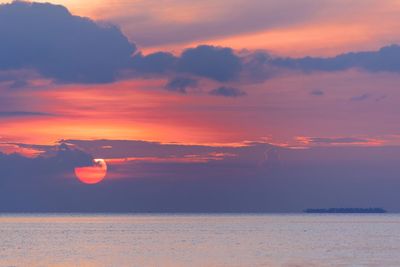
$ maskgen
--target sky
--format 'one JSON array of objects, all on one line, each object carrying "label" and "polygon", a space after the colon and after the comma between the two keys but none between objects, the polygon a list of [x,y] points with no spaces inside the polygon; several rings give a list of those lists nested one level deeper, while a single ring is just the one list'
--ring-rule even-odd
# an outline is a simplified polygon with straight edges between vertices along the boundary
[{"label": "sky", "polygon": [[289,1],[233,0],[227,1],[145,0],[60,0],[47,2],[0,1],[0,170],[0,211],[111,212],[299,212],[307,208],[348,207],[381,207],[396,212],[400,211],[399,180],[400,141],[399,108],[400,38],[398,34],[400,2],[393,0],[301,0]]}]

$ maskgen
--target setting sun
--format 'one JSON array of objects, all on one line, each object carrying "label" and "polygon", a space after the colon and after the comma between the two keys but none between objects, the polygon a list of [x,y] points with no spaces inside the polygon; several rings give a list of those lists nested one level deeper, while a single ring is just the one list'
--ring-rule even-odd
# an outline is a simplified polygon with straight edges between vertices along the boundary
[{"label": "setting sun", "polygon": [[75,174],[78,179],[82,182],[86,184],[96,184],[100,182],[105,178],[107,171],[107,167],[106,162],[102,159],[94,159],[93,162],[93,166],[91,166],[79,167],[75,168]]}]

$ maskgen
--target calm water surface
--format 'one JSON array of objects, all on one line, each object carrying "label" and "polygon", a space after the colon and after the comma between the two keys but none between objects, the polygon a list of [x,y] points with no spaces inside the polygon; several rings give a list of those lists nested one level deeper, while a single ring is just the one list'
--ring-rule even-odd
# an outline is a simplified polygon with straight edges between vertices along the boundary
[{"label": "calm water surface", "polygon": [[0,266],[289,266],[400,266],[400,215],[108,215],[1,215],[0,220]]}]

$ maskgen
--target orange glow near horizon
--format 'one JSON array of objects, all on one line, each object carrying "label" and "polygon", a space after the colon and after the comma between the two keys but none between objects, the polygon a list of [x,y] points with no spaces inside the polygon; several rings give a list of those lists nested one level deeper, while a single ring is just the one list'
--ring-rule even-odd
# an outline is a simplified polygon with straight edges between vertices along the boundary
[{"label": "orange glow near horizon", "polygon": [[107,173],[107,166],[106,162],[102,159],[94,159],[93,162],[94,165],[92,166],[79,167],[75,168],[75,174],[78,179],[83,183],[88,184],[96,184],[102,181],[105,177]]}]

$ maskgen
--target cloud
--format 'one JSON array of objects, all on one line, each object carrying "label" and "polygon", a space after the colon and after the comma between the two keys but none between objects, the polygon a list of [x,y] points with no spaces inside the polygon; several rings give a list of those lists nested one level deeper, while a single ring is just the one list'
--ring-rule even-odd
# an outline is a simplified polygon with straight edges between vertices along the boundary
[{"label": "cloud", "polygon": [[368,140],[365,139],[355,138],[346,137],[342,138],[319,138],[316,137],[308,139],[313,143],[329,143],[342,144],[361,143],[368,143]]},{"label": "cloud", "polygon": [[66,8],[57,5],[16,1],[9,4],[0,5],[0,35],[3,39],[0,43],[0,70],[33,69],[39,72],[42,76],[53,79],[58,82],[69,83],[98,83],[111,82],[115,80],[119,71],[129,66],[131,55],[136,49],[134,44],[130,43],[117,27],[109,25],[101,25],[89,19],[71,15]]},{"label": "cloud", "polygon": [[[186,145],[124,140],[63,140],[67,143],[81,148],[78,150],[65,145],[58,149],[38,146],[42,149],[51,151],[45,156],[34,158],[27,158],[16,154],[8,155],[0,154],[0,211],[17,212],[155,212],[286,212],[298,212],[308,207],[315,207],[315,203],[323,207],[338,206],[379,206],[398,212],[400,198],[398,192],[400,184],[398,179],[399,147],[334,147],[320,146],[302,150],[279,148],[267,144],[255,143],[240,147]],[[87,164],[91,159],[89,154],[99,158],[108,158],[109,173],[103,182],[90,186],[82,184],[73,177],[72,170],[77,164]],[[208,160],[178,161],[168,160],[172,157],[191,158],[200,156]],[[137,157],[143,160],[130,161],[128,157]],[[115,164],[111,159],[122,159]],[[163,160],[155,161],[151,157],[157,157]],[[347,143],[355,140],[338,140]]]},{"label": "cloud", "polygon": [[379,102],[385,100],[387,97],[387,95],[382,95],[375,98],[376,103],[377,102]]},{"label": "cloud", "polygon": [[89,19],[72,15],[65,7],[46,3],[33,3],[17,1],[0,5],[0,34],[2,38],[0,45],[0,70],[5,74],[0,77],[1,81],[15,81],[9,87],[16,88],[27,86],[30,77],[34,77],[35,73],[60,83],[107,83],[123,77],[124,73],[133,73],[133,76],[151,77],[163,75],[168,77],[174,75],[187,74],[219,81],[230,81],[238,79],[242,68],[242,62],[239,56],[230,48],[202,45],[184,50],[180,56],[176,56],[170,53],[160,51],[148,55],[144,55],[136,50],[136,46],[127,39],[119,29],[115,26],[97,23]]},{"label": "cloud", "polygon": [[330,145],[373,145],[382,144],[384,140],[373,139],[367,138],[345,137],[332,138],[326,137],[298,137],[297,140],[305,144],[310,145],[310,144],[319,145],[323,144]]},{"label": "cloud", "polygon": [[[131,43],[116,26],[97,23],[89,19],[72,15],[67,9],[62,6],[42,3],[32,3],[16,1],[12,3],[0,5],[0,34],[2,38],[0,45],[0,71],[32,70],[44,77],[62,83],[104,83],[113,82],[129,70],[138,76],[189,74],[219,81],[228,81],[237,79],[241,70],[241,60],[232,49],[205,45],[187,49],[178,57],[166,52],[157,52],[147,55],[137,52],[135,44]],[[22,87],[27,85],[26,78],[4,75],[3,79],[11,79],[15,81],[10,87]]]},{"label": "cloud", "polygon": [[243,66],[241,76],[241,80],[252,83],[256,82],[263,82],[268,79],[274,76],[276,72],[270,62],[272,58],[267,52],[263,51],[252,51],[244,54],[240,56],[241,61]]},{"label": "cloud", "polygon": [[317,96],[323,96],[325,94],[324,91],[320,90],[313,90],[309,93],[312,95]]},{"label": "cloud", "polygon": [[132,63],[132,67],[137,73],[142,74],[163,74],[174,71],[177,58],[170,53],[164,52],[157,52],[144,56],[140,53],[134,56]]},{"label": "cloud", "polygon": [[[233,173],[232,166],[237,170],[254,168],[268,146],[263,144],[240,147],[220,147],[170,144],[164,144],[152,142],[121,140],[97,140],[93,141],[63,140],[63,144],[59,147],[18,144],[19,147],[39,149],[47,152],[38,157],[29,158],[16,154],[5,155],[0,153],[0,166],[1,172],[0,185],[0,211],[37,211],[79,212],[86,211],[92,212],[107,211],[115,212],[122,211],[165,211],[169,210],[182,211],[182,208],[193,211],[199,210],[195,203],[210,194],[207,188],[213,185],[225,191],[221,186],[228,178],[219,177],[220,170],[227,170]],[[106,158],[109,165],[109,175],[102,183],[90,186],[82,184],[73,177],[73,169],[78,166],[85,166],[91,163],[92,156],[87,150],[95,152],[96,157]],[[175,204],[183,199],[185,192],[192,193],[196,183],[200,186],[203,197],[199,195],[182,206]],[[131,161],[129,157],[137,157],[139,160]],[[212,208],[211,202],[200,209],[208,207]],[[241,159],[235,158],[238,152]],[[84,148],[85,152],[77,147]],[[198,178],[204,175],[202,179]]]},{"label": "cloud", "polygon": [[165,52],[157,52],[145,56],[140,53],[136,54],[133,58],[131,65],[133,71],[140,75],[163,75],[185,75],[187,74],[218,81],[229,81],[238,80],[242,69],[242,60],[231,48],[205,45],[200,45],[196,47],[185,49],[180,56],[174,56],[173,54]]},{"label": "cloud", "polygon": [[304,71],[338,71],[353,68],[357,68],[371,72],[379,72],[383,71],[392,72],[400,72],[400,46],[396,45],[391,45],[383,47],[377,51],[359,52],[355,52],[347,53],[328,58],[308,57],[300,58],[296,59],[292,58],[276,58],[270,61],[270,63],[276,66],[293,69],[298,69]]},{"label": "cloud", "polygon": [[0,111],[0,117],[21,117],[38,116],[55,116],[55,114],[42,112],[23,111]]},{"label": "cloud", "polygon": [[[184,73],[214,80],[221,82],[232,81],[236,81],[244,83],[256,83],[264,81],[289,70],[299,70],[305,72],[310,72],[319,71],[330,72],[341,71],[354,68],[370,72],[400,72],[400,46],[396,45],[387,46],[383,47],[377,51],[361,52],[351,52],[327,58],[312,57],[294,58],[275,57],[264,51],[259,51],[235,53],[231,48],[205,45],[201,45],[194,48],[186,49],[179,57],[172,59],[172,55],[169,66],[171,73]],[[322,95],[321,92],[314,91],[313,95]]]},{"label": "cloud", "polygon": [[167,89],[185,91],[188,86],[176,84],[173,77],[195,76],[220,82],[236,82],[247,83],[262,82],[286,70],[317,71],[337,71],[356,68],[371,72],[385,71],[400,72],[400,46],[394,45],[384,47],[377,51],[347,53],[328,58],[311,57],[297,58],[274,57],[264,51],[236,52],[232,48],[207,45],[202,45],[186,49],[179,55],[161,51],[145,55],[138,51],[134,43],[130,42],[117,27],[103,23],[97,23],[87,18],[75,16],[62,6],[49,4],[16,1],[9,4],[0,5],[0,34],[2,38],[0,45],[0,82],[14,82],[7,85],[12,89],[29,86],[29,79],[41,77],[48,78],[60,83],[108,83],[123,78],[142,77],[149,78],[160,77],[170,79],[172,83]]},{"label": "cloud", "polygon": [[[2,182],[16,178],[21,179],[26,178],[29,182],[31,176],[40,175],[53,175],[57,178],[57,175],[62,176],[67,172],[72,172],[75,167],[92,165],[92,156],[78,149],[71,148],[64,144],[60,145],[51,149],[51,151],[47,146],[48,151],[45,153],[33,158],[24,156],[16,153],[8,154],[4,154],[0,152],[0,164],[2,172],[1,174],[2,178]],[[27,148],[30,146],[14,145],[23,148]]]},{"label": "cloud", "polygon": [[181,157],[186,157],[190,155],[207,155],[213,153],[236,154],[246,152],[245,154],[249,154],[245,151],[252,151],[254,155],[253,156],[257,154],[256,151],[261,148],[261,153],[262,155],[265,149],[273,146],[265,144],[254,143],[237,147],[235,146],[215,146],[201,145],[179,144],[166,144],[158,142],[154,142],[135,140],[62,140],[66,143],[78,147],[82,150],[101,158],[127,157],[149,157],[147,158],[162,157],[167,158],[172,156]]},{"label": "cloud", "polygon": [[239,89],[231,87],[221,86],[223,87],[220,87],[216,88],[209,92],[209,94],[216,96],[233,97],[239,97],[247,95],[246,92],[243,91]]},{"label": "cloud", "polygon": [[185,77],[176,77],[168,81],[168,82],[165,87],[167,90],[182,93],[186,93],[188,88],[193,88],[197,87],[198,82],[194,79]]},{"label": "cloud", "polygon": [[237,79],[242,67],[242,63],[239,57],[235,55],[232,49],[228,48],[205,45],[201,45],[194,48],[190,48],[185,50],[180,57],[178,61],[178,71],[216,80],[219,81],[228,81]]},{"label": "cloud", "polygon": [[[263,51],[236,53],[231,48],[203,45],[197,47],[186,49],[180,57],[175,58],[174,63],[169,64],[171,73],[185,73],[218,81],[222,82],[227,81],[239,81],[245,83],[254,83],[263,82],[268,79],[288,70],[300,70],[306,72],[320,71],[331,72],[355,68],[370,72],[400,72],[400,46],[394,45],[384,47],[377,51],[363,52],[352,52],[328,58],[309,57],[299,58],[291,58],[275,57]],[[315,90],[310,94],[322,96],[325,93],[321,90]]]},{"label": "cloud", "polygon": [[354,96],[350,98],[350,101],[363,101],[371,97],[370,96],[369,94],[361,94],[363,95]]},{"label": "cloud", "polygon": [[35,70],[19,69],[15,70],[0,70],[0,80],[1,86],[5,88],[16,89],[31,87],[35,87],[29,82],[31,81],[42,78]]}]

